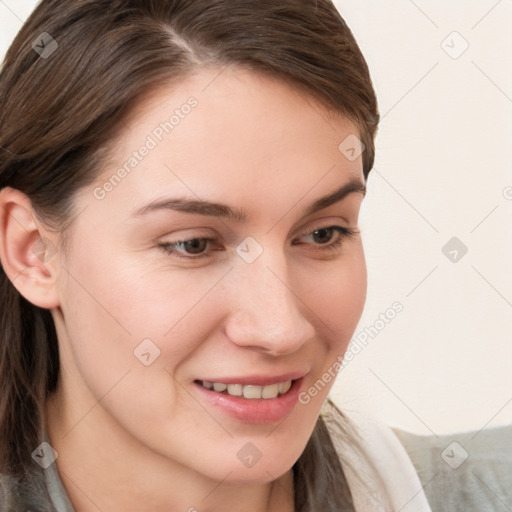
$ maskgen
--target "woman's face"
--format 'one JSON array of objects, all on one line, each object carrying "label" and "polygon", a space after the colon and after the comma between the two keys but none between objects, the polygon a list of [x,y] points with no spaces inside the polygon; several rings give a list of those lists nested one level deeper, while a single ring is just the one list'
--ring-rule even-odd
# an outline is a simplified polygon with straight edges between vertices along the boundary
[{"label": "woman's face", "polygon": [[[239,69],[202,71],[176,86],[163,87],[139,104],[126,121],[110,161],[95,184],[78,192],[69,260],[63,261],[58,281],[60,307],[53,309],[61,351],[61,397],[66,409],[68,440],[93,432],[96,440],[103,435],[105,451],[131,446],[141,457],[150,456],[218,480],[237,482],[268,482],[290,469],[306,445],[333,381],[332,377],[361,316],[366,294],[366,268],[360,235],[344,236],[345,228],[357,229],[359,211],[364,194],[354,183],[364,184],[356,127],[344,118],[331,116],[306,95],[277,80]],[[345,188],[335,201],[317,202]]]}]

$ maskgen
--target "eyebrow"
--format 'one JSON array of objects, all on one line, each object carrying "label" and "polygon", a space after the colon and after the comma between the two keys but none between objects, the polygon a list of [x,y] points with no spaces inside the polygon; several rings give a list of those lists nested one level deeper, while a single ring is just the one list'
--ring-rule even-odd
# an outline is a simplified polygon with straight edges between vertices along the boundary
[{"label": "eyebrow", "polygon": [[[245,222],[248,218],[248,214],[243,210],[237,208],[233,208],[225,204],[201,200],[191,200],[184,198],[166,198],[155,200],[132,213],[129,217],[140,217],[150,212],[161,210],[172,210],[186,213],[225,218],[237,222]],[[352,179],[341,187],[333,192],[327,195],[317,199],[305,207],[304,216],[308,216],[318,211],[328,207],[342,200],[351,193],[359,193],[366,196],[366,186],[359,179]]]}]

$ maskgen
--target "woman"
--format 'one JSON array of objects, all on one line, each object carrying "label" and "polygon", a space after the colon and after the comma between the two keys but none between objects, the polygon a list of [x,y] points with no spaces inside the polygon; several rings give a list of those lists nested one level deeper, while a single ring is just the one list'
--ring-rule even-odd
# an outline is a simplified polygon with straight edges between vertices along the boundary
[{"label": "woman", "polygon": [[328,401],[328,394],[362,312],[366,295],[366,266],[357,220],[374,157],[374,142],[379,116],[367,65],[348,27],[329,0],[110,0],[42,0],[7,52],[0,79],[1,351],[0,454],[6,510],[210,511],[429,510],[416,474],[400,443],[384,428],[352,422]]}]

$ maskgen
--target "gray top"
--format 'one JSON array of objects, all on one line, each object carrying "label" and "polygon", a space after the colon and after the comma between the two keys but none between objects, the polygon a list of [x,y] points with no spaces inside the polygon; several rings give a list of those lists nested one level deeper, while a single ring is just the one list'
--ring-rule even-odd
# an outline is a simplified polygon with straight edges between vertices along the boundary
[{"label": "gray top", "polygon": [[512,512],[512,425],[489,428],[484,430],[464,432],[438,436],[433,435],[421,436],[395,429],[393,430],[404,446],[419,476],[429,503],[433,512]]},{"label": "gray top", "polygon": [[[75,510],[70,502],[69,497],[63,485],[58,472],[55,462],[45,470],[46,484],[51,502],[53,506],[54,512],[75,512]],[[44,440],[49,443],[49,439],[44,431]]]},{"label": "gray top", "polygon": [[[32,471],[17,479],[0,474],[0,512],[75,512],[60,478],[56,464],[54,462],[44,469],[34,462]],[[43,440],[49,444],[48,436],[43,431]]]}]

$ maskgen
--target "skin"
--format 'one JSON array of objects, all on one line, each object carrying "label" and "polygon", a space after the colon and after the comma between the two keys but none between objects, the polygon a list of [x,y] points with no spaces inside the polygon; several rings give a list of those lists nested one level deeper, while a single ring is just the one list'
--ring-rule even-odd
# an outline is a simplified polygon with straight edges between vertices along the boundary
[{"label": "skin", "polygon": [[[96,183],[79,191],[75,198],[77,217],[72,227],[68,259],[59,249],[44,262],[31,249],[43,236],[59,248],[59,233],[53,231],[36,216],[27,197],[9,187],[0,192],[1,232],[0,255],[4,268],[20,293],[34,304],[50,309],[57,329],[61,362],[61,378],[57,392],[47,403],[47,430],[52,447],[59,453],[56,465],[76,511],[228,511],[293,511],[292,467],[306,446],[333,379],[306,405],[298,404],[283,422],[257,425],[240,422],[202,400],[192,381],[211,375],[281,374],[299,369],[307,373],[302,390],[314,384],[345,351],[360,318],[366,297],[366,266],[360,234],[343,240],[340,247],[330,252],[321,249],[339,238],[337,231],[314,237],[314,230],[335,225],[356,228],[363,194],[353,192],[340,201],[307,217],[303,214],[307,205],[355,178],[364,182],[361,157],[351,162],[337,149],[341,141],[358,130],[346,118],[329,113],[306,94],[281,81],[246,70],[230,68],[219,75],[219,69],[205,69],[173,86],[160,87],[138,104],[124,124],[113,153]],[[102,201],[93,194],[144,142],[150,132],[193,95],[199,103]],[[179,196],[221,202],[248,212],[246,223],[163,209],[132,220],[130,213],[157,198]],[[220,241],[201,250],[209,256],[192,261],[165,252],[157,243],[213,236]],[[134,349],[147,337],[160,349],[160,356],[148,367],[134,357]],[[250,265],[235,250],[250,235],[264,252]],[[253,468],[242,465],[236,454],[249,441],[263,454]],[[175,247],[183,255],[191,255],[193,248]]]}]

